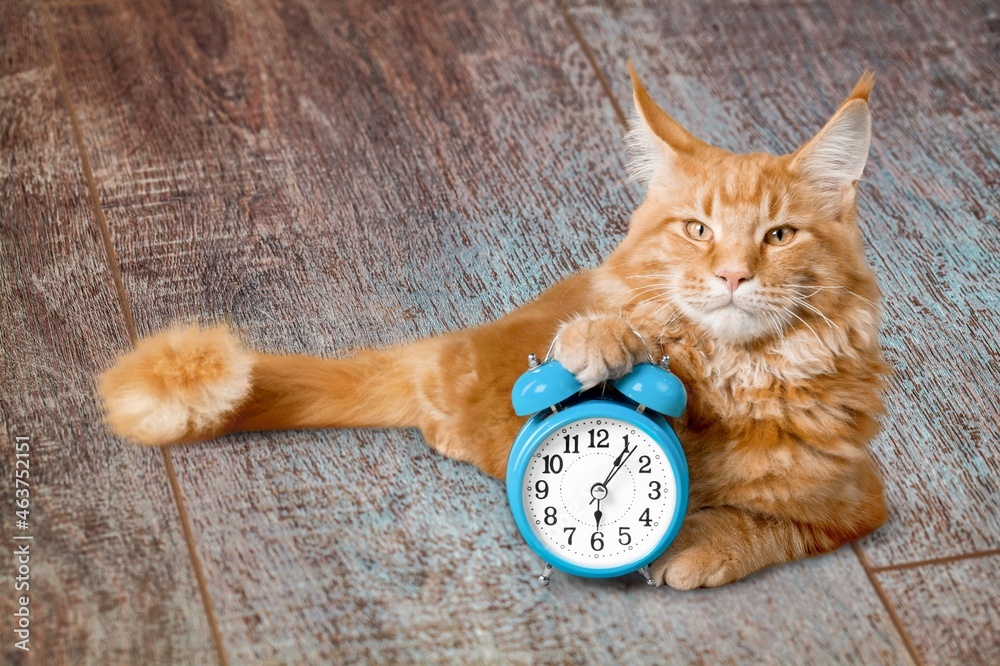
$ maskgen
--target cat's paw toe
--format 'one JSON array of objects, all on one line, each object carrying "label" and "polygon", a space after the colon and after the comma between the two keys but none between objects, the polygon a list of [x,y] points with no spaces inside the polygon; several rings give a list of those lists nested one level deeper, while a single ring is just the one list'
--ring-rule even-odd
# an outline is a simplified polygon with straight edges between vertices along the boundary
[{"label": "cat's paw toe", "polygon": [[714,587],[723,585],[737,579],[730,560],[711,547],[704,545],[688,547],[678,552],[669,551],[655,562],[651,568],[652,579],[658,584],[665,584],[672,588],[680,590],[689,590],[701,587]]},{"label": "cat's paw toe", "polygon": [[217,424],[223,416],[233,410],[249,394],[253,359],[252,354],[244,350],[237,337],[224,326],[207,329],[190,326],[173,328],[137,342],[133,351],[119,358],[114,366],[99,378],[99,392],[105,406],[106,420],[116,433],[137,443],[149,445],[163,445],[194,437]]},{"label": "cat's paw toe", "polygon": [[632,332],[627,322],[620,317],[611,315],[596,315],[578,318],[564,325],[559,331],[554,350],[554,358],[575,375],[585,389],[592,387],[605,380],[618,378],[629,372],[642,349],[640,341]]}]

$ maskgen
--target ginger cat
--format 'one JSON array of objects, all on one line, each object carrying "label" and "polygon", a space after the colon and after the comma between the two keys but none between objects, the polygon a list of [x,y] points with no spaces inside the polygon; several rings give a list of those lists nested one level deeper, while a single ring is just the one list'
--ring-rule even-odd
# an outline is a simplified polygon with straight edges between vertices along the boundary
[{"label": "ginger cat", "polygon": [[588,387],[626,373],[643,351],[630,326],[654,344],[654,355],[665,353],[690,394],[686,414],[672,422],[689,460],[691,487],[689,512],[677,539],[650,569],[655,581],[680,589],[724,585],[769,565],[826,552],[877,529],[886,519],[882,482],[865,444],[877,433],[886,366],[877,343],[880,290],[865,260],[855,209],[856,186],[866,162],[870,138],[869,96],[874,79],[866,73],[821,132],[791,155],[733,154],[697,140],[651,100],[631,66],[636,114],[629,137],[633,174],[648,184],[647,198],[633,215],[627,237],[601,266],[570,277],[497,322],[385,350],[364,350],[348,360],[262,354],[244,348],[227,328],[174,328],[141,341],[99,379],[110,427],[135,443],[158,446],[202,441],[235,431],[330,427],[419,427],[432,448],[502,479],[510,447],[523,421],[513,413],[509,393],[530,352],[543,352],[559,330],[554,355]]}]

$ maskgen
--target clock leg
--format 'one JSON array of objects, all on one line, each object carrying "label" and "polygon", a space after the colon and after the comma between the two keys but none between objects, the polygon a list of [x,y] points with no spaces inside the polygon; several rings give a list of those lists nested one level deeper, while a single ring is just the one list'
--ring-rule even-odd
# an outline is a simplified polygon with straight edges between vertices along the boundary
[{"label": "clock leg", "polygon": [[553,566],[546,562],[544,572],[538,577],[538,580],[542,586],[546,586],[549,584],[551,573],[553,570]]},{"label": "clock leg", "polygon": [[645,578],[647,585],[651,586],[655,586],[655,582],[652,578],[648,567],[641,567],[636,571],[640,574]]}]

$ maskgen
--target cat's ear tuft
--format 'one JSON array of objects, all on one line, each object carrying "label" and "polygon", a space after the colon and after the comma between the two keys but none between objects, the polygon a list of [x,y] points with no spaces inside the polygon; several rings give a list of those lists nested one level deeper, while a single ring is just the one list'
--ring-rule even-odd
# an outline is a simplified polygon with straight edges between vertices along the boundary
[{"label": "cat's ear tuft", "polygon": [[645,89],[630,59],[628,65],[633,88],[634,111],[626,140],[630,155],[628,170],[631,178],[645,184],[657,179],[669,179],[674,165],[679,157],[691,153],[704,144],[692,135],[653,101]]},{"label": "cat's ear tuft", "polygon": [[868,70],[863,73],[849,95],[845,102],[855,99],[860,99],[867,102],[876,82],[876,77],[873,71]]},{"label": "cat's ear tuft", "polygon": [[853,194],[855,185],[862,175],[868,156],[871,132],[871,120],[868,99],[874,84],[874,76],[868,71],[860,79],[848,97],[819,133],[792,155],[791,170],[820,190],[828,193]]}]

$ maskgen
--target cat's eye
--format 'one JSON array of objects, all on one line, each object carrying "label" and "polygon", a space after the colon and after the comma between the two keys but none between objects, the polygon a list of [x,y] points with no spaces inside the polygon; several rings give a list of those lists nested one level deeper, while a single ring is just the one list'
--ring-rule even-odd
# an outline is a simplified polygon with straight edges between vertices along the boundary
[{"label": "cat's eye", "polygon": [[685,231],[690,238],[700,241],[709,241],[712,237],[712,231],[708,226],[701,222],[694,220],[690,220],[685,223]]},{"label": "cat's eye", "polygon": [[796,232],[794,228],[787,226],[781,226],[767,232],[764,241],[770,245],[779,246],[785,245],[792,240]]}]

